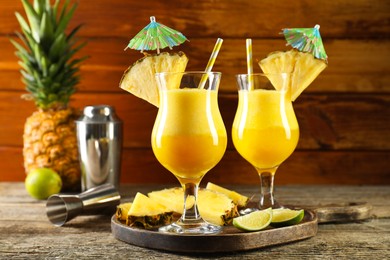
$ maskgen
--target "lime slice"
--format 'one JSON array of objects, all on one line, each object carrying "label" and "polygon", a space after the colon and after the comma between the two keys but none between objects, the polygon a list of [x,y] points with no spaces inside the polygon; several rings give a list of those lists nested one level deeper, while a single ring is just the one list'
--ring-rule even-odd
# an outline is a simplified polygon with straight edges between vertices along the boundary
[{"label": "lime slice", "polygon": [[294,210],[282,208],[283,209],[273,209],[272,219],[271,224],[271,226],[276,227],[280,227],[292,225],[297,224],[302,221],[302,220],[304,216],[304,211],[303,209],[299,210]]},{"label": "lime slice", "polygon": [[233,219],[233,225],[237,228],[246,231],[258,231],[264,229],[270,225],[272,218],[272,208],[268,208],[268,209],[253,212],[249,214],[243,216],[237,217]]}]

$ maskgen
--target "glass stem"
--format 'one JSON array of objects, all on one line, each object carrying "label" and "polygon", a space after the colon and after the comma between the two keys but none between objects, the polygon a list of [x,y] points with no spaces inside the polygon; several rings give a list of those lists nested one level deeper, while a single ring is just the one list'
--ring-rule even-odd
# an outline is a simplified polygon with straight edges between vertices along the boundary
[{"label": "glass stem", "polygon": [[[184,208],[183,213],[181,218],[181,222],[184,224],[190,224],[195,222],[202,221],[201,217],[198,210],[197,203],[198,184],[189,182],[183,184],[184,194]],[[194,202],[193,206],[188,208],[186,207],[187,203],[192,203],[187,201],[191,198],[195,199],[194,200]]]},{"label": "glass stem", "polygon": [[277,167],[269,169],[258,169],[259,177],[260,177],[261,189],[261,195],[259,203],[259,208],[261,209],[265,209],[270,207],[274,208],[278,208],[279,204],[275,201],[273,193],[274,185],[274,178]]}]

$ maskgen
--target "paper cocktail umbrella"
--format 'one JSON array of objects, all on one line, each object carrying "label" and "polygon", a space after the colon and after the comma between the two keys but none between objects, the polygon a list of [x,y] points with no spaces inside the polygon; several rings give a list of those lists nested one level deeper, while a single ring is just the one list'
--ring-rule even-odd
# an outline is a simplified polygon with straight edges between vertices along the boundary
[{"label": "paper cocktail umbrella", "polygon": [[125,49],[129,48],[142,51],[141,52],[148,50],[157,50],[157,53],[160,53],[160,50],[168,46],[171,50],[173,46],[179,45],[188,39],[181,33],[175,30],[157,22],[154,16],[151,16],[150,19],[151,22],[144,28],[132,39],[130,41],[128,45]]},{"label": "paper cocktail umbrella", "polygon": [[289,28],[283,29],[283,33],[287,42],[287,45],[291,45],[294,48],[299,50],[299,51],[312,53],[316,58],[321,59],[327,61],[327,55],[324,48],[321,36],[319,30],[320,26],[317,25],[313,28]]}]

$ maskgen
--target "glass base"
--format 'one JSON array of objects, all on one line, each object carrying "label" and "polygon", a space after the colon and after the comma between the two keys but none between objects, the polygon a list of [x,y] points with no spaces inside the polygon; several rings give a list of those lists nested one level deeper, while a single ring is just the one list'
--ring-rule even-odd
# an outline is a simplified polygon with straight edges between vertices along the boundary
[{"label": "glass base", "polygon": [[222,229],[222,227],[203,221],[199,223],[188,224],[180,223],[180,221],[177,222],[160,228],[159,227],[159,232],[169,233],[189,235],[199,235],[214,234],[219,233]]},{"label": "glass base", "polygon": [[271,201],[260,198],[259,205],[258,203],[258,208],[261,210],[269,208],[275,209],[282,208],[284,207],[280,204],[279,204],[273,197]]}]

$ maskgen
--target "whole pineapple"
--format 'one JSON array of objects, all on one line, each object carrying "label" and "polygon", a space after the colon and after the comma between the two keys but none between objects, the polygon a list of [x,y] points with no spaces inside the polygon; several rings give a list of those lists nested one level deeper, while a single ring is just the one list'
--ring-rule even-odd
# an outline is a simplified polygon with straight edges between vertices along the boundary
[{"label": "whole pineapple", "polygon": [[75,3],[70,8],[67,0],[60,6],[60,0],[56,0],[52,5],[49,0],[35,0],[33,4],[26,0],[22,0],[27,17],[26,21],[19,13],[15,14],[21,27],[22,33],[17,33],[23,45],[11,39],[12,44],[17,48],[16,54],[20,61],[22,80],[28,92],[23,98],[34,101],[38,110],[26,120],[23,137],[24,145],[23,149],[25,173],[35,168],[47,167],[53,169],[61,176],[63,183],[63,191],[80,190],[81,172],[78,157],[77,143],[74,120],[78,118],[78,113],[68,105],[71,96],[75,91],[75,87],[79,80],[79,65],[86,57],[74,58],[74,54],[78,52],[86,43],[77,44],[76,34],[80,27],[79,25],[67,34],[66,29],[77,6]]}]

